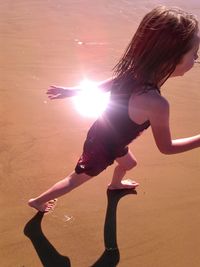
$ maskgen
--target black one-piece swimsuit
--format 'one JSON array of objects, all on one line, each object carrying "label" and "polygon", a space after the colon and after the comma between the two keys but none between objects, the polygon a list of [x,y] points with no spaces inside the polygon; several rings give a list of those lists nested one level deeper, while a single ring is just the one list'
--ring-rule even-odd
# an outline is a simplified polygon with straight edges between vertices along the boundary
[{"label": "black one-piece swimsuit", "polygon": [[[103,115],[96,120],[89,130],[84,145],[82,154],[75,168],[75,173],[84,173],[91,176],[96,176],[113,163],[116,158],[124,156],[128,153],[128,145],[146,129],[150,126],[150,122],[148,120],[140,125],[132,121],[129,116],[128,111],[129,100],[132,94],[132,89],[125,89],[121,90],[115,87],[111,92],[110,101]],[[154,89],[159,89],[155,88],[151,88]]]}]

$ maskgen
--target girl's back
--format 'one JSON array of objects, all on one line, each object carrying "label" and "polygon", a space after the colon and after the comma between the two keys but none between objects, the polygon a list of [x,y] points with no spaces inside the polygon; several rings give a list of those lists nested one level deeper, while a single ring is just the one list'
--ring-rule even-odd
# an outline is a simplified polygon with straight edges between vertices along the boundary
[{"label": "girl's back", "polygon": [[[109,104],[106,110],[100,119],[98,119],[96,123],[98,125],[98,133],[103,132],[102,138],[102,142],[111,143],[115,145],[122,146],[126,146],[134,139],[144,130],[148,128],[150,124],[147,114],[147,111],[145,114],[145,101],[150,93],[145,92],[141,93],[138,93],[138,88],[137,82],[132,79],[131,83],[126,82],[124,83],[120,83],[120,87],[117,83],[114,83],[111,92],[111,99]],[[157,88],[151,87],[148,92],[155,91],[155,94],[159,94]],[[107,138],[104,136],[107,135]]]}]

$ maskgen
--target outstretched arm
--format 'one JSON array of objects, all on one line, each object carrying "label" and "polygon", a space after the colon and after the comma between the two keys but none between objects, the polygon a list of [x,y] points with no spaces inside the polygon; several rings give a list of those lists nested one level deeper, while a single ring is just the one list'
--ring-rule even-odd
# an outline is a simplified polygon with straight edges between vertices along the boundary
[{"label": "outstretched arm", "polygon": [[105,92],[109,92],[111,90],[114,80],[114,78],[110,78],[108,79],[98,83],[98,88],[101,90]]},{"label": "outstretched arm", "polygon": [[55,86],[50,86],[48,90],[47,91],[48,96],[51,100],[56,99],[61,99],[74,96],[80,91],[80,88],[76,87],[67,88],[63,87]]},{"label": "outstretched arm", "polygon": [[[51,100],[56,99],[61,99],[74,96],[78,94],[81,90],[81,86],[77,87],[68,87],[50,86],[50,87],[47,92],[48,96]],[[110,91],[113,83],[113,78],[110,78],[106,80],[101,82],[97,83],[97,87],[104,92],[106,92]]]},{"label": "outstretched arm", "polygon": [[167,101],[163,98],[160,98],[160,101],[158,98],[152,107],[152,109],[150,113],[150,121],[154,138],[157,146],[160,151],[165,154],[173,154],[180,153],[194,149],[200,147],[200,134],[193,136],[185,138],[178,139],[172,140],[170,131],[169,122],[169,105]]}]

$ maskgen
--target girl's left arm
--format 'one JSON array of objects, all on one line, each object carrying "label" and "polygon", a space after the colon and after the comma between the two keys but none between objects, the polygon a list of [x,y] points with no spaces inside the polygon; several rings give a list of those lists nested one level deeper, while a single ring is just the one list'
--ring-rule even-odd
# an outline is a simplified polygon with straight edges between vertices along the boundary
[{"label": "girl's left arm", "polygon": [[165,99],[161,98],[157,100],[159,101],[154,101],[150,115],[149,119],[150,119],[151,126],[155,141],[157,146],[160,151],[161,152],[165,154],[175,154],[184,152],[200,147],[200,134],[193,136],[173,140],[171,137],[169,122],[169,105],[168,103]]}]

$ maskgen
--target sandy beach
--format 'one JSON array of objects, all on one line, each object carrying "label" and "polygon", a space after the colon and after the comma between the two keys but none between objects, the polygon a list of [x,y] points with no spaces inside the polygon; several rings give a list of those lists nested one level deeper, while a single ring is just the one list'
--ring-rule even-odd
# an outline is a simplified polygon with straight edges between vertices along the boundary
[{"label": "sandy beach", "polygon": [[[76,0],[48,0],[44,1],[36,0],[0,0],[0,11],[0,148],[0,262],[0,267],[101,267],[170,267],[200,267],[200,261],[200,149],[177,155],[169,156],[161,154],[155,146],[150,128],[130,146],[138,161],[138,167],[128,173],[128,177],[141,183],[136,192],[130,192],[107,194],[106,190],[112,176],[114,165],[95,178],[59,200],[55,211],[44,216],[27,206],[28,199],[36,196],[72,171],[82,150],[82,145],[88,129],[95,119],[83,117],[75,110],[72,99],[49,101],[45,93],[48,87],[53,84],[65,86],[75,86],[85,77],[98,81],[111,76],[113,67],[121,56],[143,16],[154,7],[160,4],[175,5],[192,12],[200,18],[200,0],[148,1],[112,0],[108,1]],[[183,77],[169,80],[161,90],[171,104],[171,125],[173,138],[191,136],[199,133],[200,109],[200,64],[195,64],[194,68]],[[118,249],[105,251],[104,242],[113,248],[118,245]]]}]

